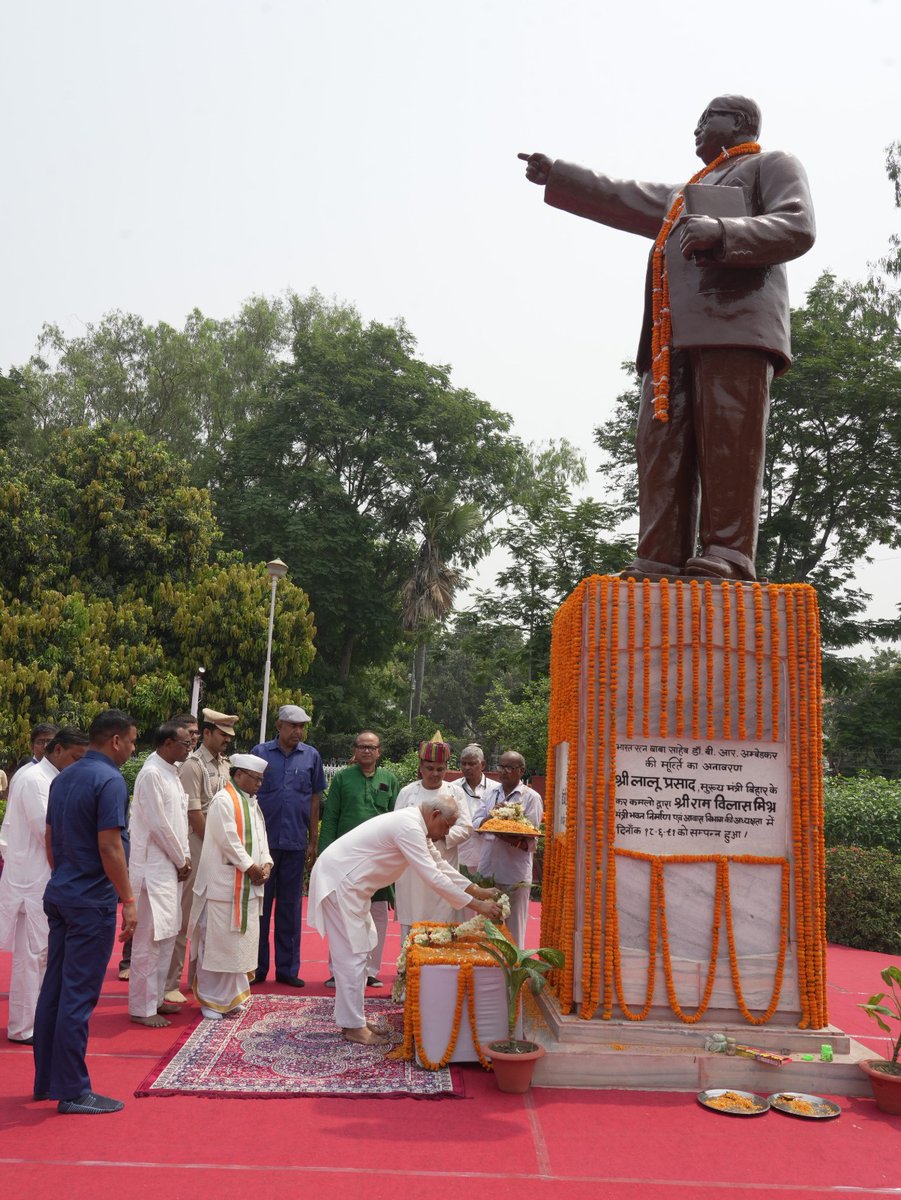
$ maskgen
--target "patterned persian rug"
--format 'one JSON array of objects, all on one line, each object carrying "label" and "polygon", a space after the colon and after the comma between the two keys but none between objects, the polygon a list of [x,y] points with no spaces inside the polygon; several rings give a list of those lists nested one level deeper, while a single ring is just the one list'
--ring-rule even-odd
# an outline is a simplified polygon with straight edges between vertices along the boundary
[{"label": "patterned persian rug", "polygon": [[[135,1092],[136,1097],[187,1095],[211,1098],[284,1098],[313,1095],[358,1098],[443,1098],[465,1095],[461,1073],[457,1067],[428,1071],[411,1062],[386,1059],[390,1046],[364,1047],[347,1043],[334,1026],[333,998],[254,994],[243,1013],[217,1021],[201,1019],[187,1030]],[[386,1027],[395,1045],[403,1041],[403,1007],[391,1000],[366,1000],[367,1015],[371,1023]]]}]

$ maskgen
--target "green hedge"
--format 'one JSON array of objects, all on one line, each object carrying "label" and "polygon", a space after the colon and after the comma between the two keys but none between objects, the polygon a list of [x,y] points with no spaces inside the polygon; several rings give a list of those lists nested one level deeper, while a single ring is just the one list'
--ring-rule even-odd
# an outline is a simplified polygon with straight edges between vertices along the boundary
[{"label": "green hedge", "polygon": [[826,928],[829,941],[842,945],[890,954],[901,954],[901,858],[887,850],[849,846],[837,846],[826,850]]},{"label": "green hedge", "polygon": [[901,781],[863,774],[853,778],[839,778],[826,781],[824,834],[826,846],[853,846],[885,849],[901,856]]}]

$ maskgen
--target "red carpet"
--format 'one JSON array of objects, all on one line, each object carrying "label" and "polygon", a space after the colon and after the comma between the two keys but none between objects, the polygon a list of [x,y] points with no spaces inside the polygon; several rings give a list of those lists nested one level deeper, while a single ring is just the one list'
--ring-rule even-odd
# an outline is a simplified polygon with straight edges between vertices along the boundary
[{"label": "red carpet", "polygon": [[[361,1047],[346,1042],[334,1025],[332,998],[254,994],[243,1012],[217,1021],[198,1018],[135,1091],[136,1097],[168,1097],[179,1095],[212,1098],[256,1099],[282,1097],[321,1096],[393,1099],[408,1096],[430,1099],[465,1095],[460,1069],[425,1070],[411,1063],[386,1058],[390,1046]],[[368,1003],[369,1014],[379,1027],[391,1030],[392,1046],[403,1041],[403,1006],[385,998]]]},{"label": "red carpet", "polygon": [[[158,1104],[130,1098],[136,1087],[197,1016],[193,1003],[166,1029],[155,1031],[128,1022],[125,989],[111,968],[91,1029],[88,1064],[97,1090],[127,1100],[124,1112],[97,1120],[58,1116],[53,1105],[31,1103],[31,1052],[0,1040],[0,1166],[5,1195],[25,1194],[35,1200],[63,1194],[69,1200],[112,1200],[131,1194],[147,1200],[221,1200],[279,1188],[330,1200],[459,1200],[466,1192],[496,1200],[709,1200],[837,1200],[843,1195],[901,1198],[901,1119],[881,1115],[872,1100],[835,1097],[844,1111],[835,1122],[800,1122],[775,1113],[750,1121],[730,1120],[701,1110],[693,1095],[536,1089],[526,1097],[504,1096],[481,1068],[464,1067],[467,1097],[457,1104],[423,1104],[404,1098],[387,1103],[318,1096],[267,1100],[264,1106],[230,1099],[205,1102],[179,1095]],[[865,1015],[855,1006],[875,990],[886,955],[829,947],[830,1019],[863,1041],[870,1032]],[[306,994],[325,996],[326,956],[318,935],[304,927],[302,950]],[[0,1033],[5,1034],[8,956],[0,953]],[[392,927],[386,964],[398,950],[396,926]],[[534,917],[529,944],[540,944]],[[274,984],[268,991],[285,996],[290,990]],[[382,974],[388,986],[393,973],[387,966]],[[869,1041],[879,1051],[885,1039]]]}]

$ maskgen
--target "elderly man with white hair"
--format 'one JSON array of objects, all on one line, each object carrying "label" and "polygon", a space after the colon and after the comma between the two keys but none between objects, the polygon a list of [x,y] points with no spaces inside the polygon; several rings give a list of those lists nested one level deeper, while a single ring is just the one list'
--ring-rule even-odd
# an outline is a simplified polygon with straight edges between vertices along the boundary
[{"label": "elderly man with white hair", "polygon": [[[470,820],[473,817],[487,790],[494,785],[485,773],[485,758],[483,748],[479,745],[474,743],[465,747],[460,753],[460,765],[462,777],[454,782],[455,789],[465,797],[468,807]],[[478,872],[480,855],[482,847],[480,837],[471,837],[460,845],[458,851],[459,864],[472,873]]]},{"label": "elderly man with white hair", "polygon": [[265,821],[255,798],[268,765],[265,759],[251,754],[232,754],[230,780],[214,797],[207,812],[203,844],[195,883],[189,935],[196,968],[192,970],[194,992],[205,1018],[218,1019],[240,1007],[250,997],[249,982],[256,968],[264,885],[272,868]]},{"label": "elderly man with white hair", "polygon": [[346,1040],[363,1045],[383,1045],[388,1040],[365,1022],[364,997],[369,952],[376,943],[377,935],[370,913],[370,901],[374,892],[395,882],[405,870],[411,871],[456,909],[466,906],[495,920],[501,916],[497,889],[484,889],[472,883],[442,859],[434,844],[445,839],[459,817],[457,799],[437,797],[415,806],[373,817],[337,839],[321,855],[311,872],[307,921],[328,939],[336,987],[335,1020]]}]

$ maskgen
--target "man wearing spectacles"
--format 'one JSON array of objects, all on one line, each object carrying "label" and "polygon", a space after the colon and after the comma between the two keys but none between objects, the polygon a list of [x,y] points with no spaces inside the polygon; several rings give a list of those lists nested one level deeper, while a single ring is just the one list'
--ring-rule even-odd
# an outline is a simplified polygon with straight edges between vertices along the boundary
[{"label": "man wearing spectacles", "polygon": [[155,734],[155,751],[149,755],[136,778],[130,816],[130,844],[129,873],[139,921],[133,939],[127,1008],[132,1021],[153,1028],[169,1026],[164,1014],[178,1011],[178,1005],[164,1001],[167,974],[180,924],[183,883],[192,872],[188,841],[188,800],[176,768],[186,760],[193,742],[186,730],[173,720],[160,725]]},{"label": "man wearing spectacles", "polygon": [[[516,945],[524,950],[530,899],[535,838],[504,834],[480,834],[482,849],[479,865],[479,875],[491,878],[501,889],[509,892],[511,908],[506,924]],[[516,751],[509,750],[500,756],[499,765],[501,780],[486,792],[473,817],[473,826],[476,830],[488,819],[495,808],[506,804],[521,803],[528,820],[538,828],[543,818],[543,805],[540,795],[522,781],[526,765],[524,757]]]},{"label": "man wearing spectacles", "polygon": [[[319,853],[323,852],[332,842],[372,817],[393,810],[399,787],[396,777],[389,770],[379,767],[381,748],[379,735],[371,730],[364,730],[355,738],[350,765],[335,774],[328,790],[319,841]],[[394,904],[393,886],[388,886],[377,891],[372,897],[370,912],[377,934],[377,942],[369,954],[366,987],[383,987],[379,977],[387,932],[389,903]],[[324,986],[332,989],[336,984],[331,973]]]}]

